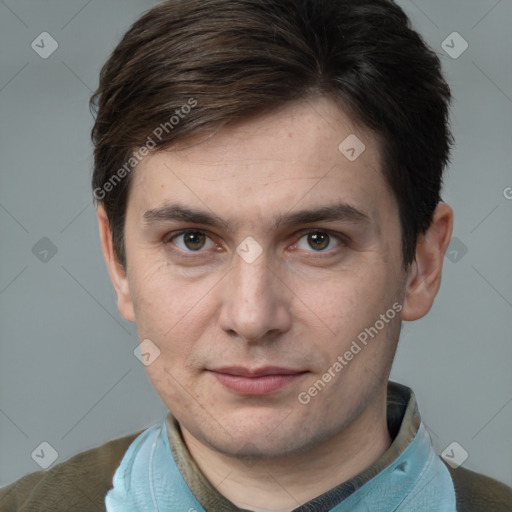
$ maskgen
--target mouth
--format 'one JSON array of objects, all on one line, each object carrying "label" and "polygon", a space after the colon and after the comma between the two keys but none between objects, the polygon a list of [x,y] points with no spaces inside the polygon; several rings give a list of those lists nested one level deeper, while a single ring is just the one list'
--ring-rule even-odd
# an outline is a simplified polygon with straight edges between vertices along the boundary
[{"label": "mouth", "polygon": [[301,379],[308,371],[279,367],[264,367],[253,369],[235,366],[230,367],[224,367],[208,370],[216,379],[219,383],[229,390],[238,394],[243,395],[262,396],[274,393]]}]

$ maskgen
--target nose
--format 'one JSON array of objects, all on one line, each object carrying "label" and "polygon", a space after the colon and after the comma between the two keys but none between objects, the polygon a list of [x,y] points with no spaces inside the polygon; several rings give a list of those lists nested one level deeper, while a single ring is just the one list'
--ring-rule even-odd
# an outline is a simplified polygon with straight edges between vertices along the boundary
[{"label": "nose", "polygon": [[265,343],[285,332],[291,328],[290,297],[290,292],[274,270],[269,267],[267,259],[263,253],[255,262],[248,263],[236,255],[232,268],[224,282],[223,299],[220,316],[220,324],[223,330],[233,337],[249,343]]}]

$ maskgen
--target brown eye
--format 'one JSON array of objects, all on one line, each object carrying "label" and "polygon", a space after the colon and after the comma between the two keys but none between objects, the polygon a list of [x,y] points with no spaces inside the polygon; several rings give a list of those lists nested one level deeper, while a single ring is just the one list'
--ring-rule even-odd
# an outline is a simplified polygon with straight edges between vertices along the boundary
[{"label": "brown eye", "polygon": [[178,234],[171,239],[174,245],[180,249],[185,252],[196,252],[211,248],[215,245],[213,241],[204,233],[199,231],[189,231]]},{"label": "brown eye", "polygon": [[307,239],[309,246],[315,250],[322,250],[328,247],[330,242],[330,237],[327,233],[317,232],[315,233],[311,233],[307,235]]},{"label": "brown eye", "polygon": [[205,245],[206,237],[203,233],[186,233],[184,236],[184,242],[188,249],[193,250],[199,250]]},{"label": "brown eye", "polygon": [[331,252],[331,250],[336,249],[341,243],[340,238],[325,231],[311,231],[306,233],[300,238],[296,244],[296,248],[308,252]]}]

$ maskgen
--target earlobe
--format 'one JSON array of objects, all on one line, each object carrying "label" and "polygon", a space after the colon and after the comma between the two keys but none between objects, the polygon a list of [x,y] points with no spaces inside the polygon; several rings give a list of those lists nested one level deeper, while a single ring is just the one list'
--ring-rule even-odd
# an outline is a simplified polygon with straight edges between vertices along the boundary
[{"label": "earlobe", "polygon": [[112,238],[112,234],[109,221],[103,205],[99,204],[97,208],[97,214],[102,250],[115,291],[117,298],[118,308],[122,316],[128,321],[134,322],[135,318],[133,304],[130,293],[128,280],[126,270],[118,259],[113,246]]},{"label": "earlobe", "polygon": [[440,286],[444,256],[450,241],[453,227],[453,210],[445,203],[440,203],[434,213],[432,223],[424,234],[419,236],[417,243],[415,261],[411,264],[407,279],[402,319],[408,321],[416,320],[426,315],[431,308]]}]

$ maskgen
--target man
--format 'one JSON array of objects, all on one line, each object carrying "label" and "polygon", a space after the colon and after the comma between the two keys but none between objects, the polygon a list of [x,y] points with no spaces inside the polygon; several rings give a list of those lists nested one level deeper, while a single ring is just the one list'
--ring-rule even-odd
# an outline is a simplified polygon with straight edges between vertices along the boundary
[{"label": "man", "polygon": [[426,316],[439,289],[443,259],[452,232],[453,212],[440,198],[442,175],[449,153],[448,105],[451,94],[440,72],[439,60],[409,26],[403,11],[389,0],[172,0],[146,13],[127,33],[102,70],[100,84],[92,102],[98,112],[94,128],[95,158],[93,185],[103,249],[123,318],[136,322],[149,377],[171,414],[149,430],[78,455],[46,472],[29,475],[1,492],[2,510],[215,511],[512,511],[512,490],[492,479],[447,465],[434,453],[411,390],[388,381],[402,323]]}]

